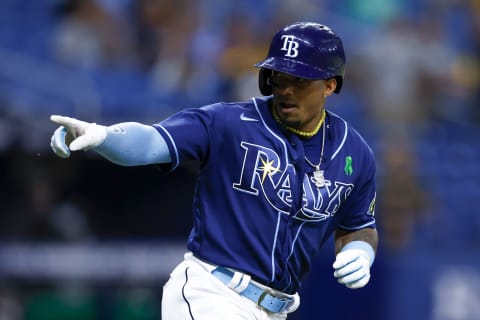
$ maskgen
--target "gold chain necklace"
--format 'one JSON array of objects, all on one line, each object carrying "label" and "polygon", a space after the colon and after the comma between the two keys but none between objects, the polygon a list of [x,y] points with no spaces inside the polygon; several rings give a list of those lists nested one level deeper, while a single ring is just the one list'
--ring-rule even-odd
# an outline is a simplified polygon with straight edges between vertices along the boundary
[{"label": "gold chain necklace", "polygon": [[287,130],[296,134],[302,137],[311,137],[318,133],[325,119],[326,113],[324,109],[321,118],[314,129],[314,130],[308,132],[306,131],[299,130],[295,128],[285,125],[280,119],[274,106],[272,108],[272,113],[275,120],[275,121]]},{"label": "gold chain necklace", "polygon": [[[308,165],[314,168],[313,176],[313,180],[316,186],[316,187],[320,188],[325,186],[324,170],[319,169],[322,163],[324,151],[326,131],[325,129],[325,125],[323,125],[323,131],[321,151],[319,162],[317,165],[313,164],[305,155],[304,158]],[[276,122],[286,129],[300,136],[305,137],[311,137],[318,133],[324,122],[326,116],[326,112],[327,111],[323,110],[322,117],[313,131],[307,132],[296,129],[286,125],[282,123],[276,111],[274,106],[272,112],[274,118]]]}]

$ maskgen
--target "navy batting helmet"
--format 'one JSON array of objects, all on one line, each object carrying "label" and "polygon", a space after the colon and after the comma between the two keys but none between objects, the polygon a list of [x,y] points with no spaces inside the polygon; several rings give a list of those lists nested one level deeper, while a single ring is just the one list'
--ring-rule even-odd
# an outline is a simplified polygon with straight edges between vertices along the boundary
[{"label": "navy batting helmet", "polygon": [[265,95],[272,95],[272,90],[269,80],[272,70],[289,74],[298,77],[315,80],[320,79],[336,78],[337,82],[337,86],[334,92],[339,93],[341,89],[345,72],[345,55],[342,42],[333,30],[326,26],[318,23],[308,22],[299,22],[286,26],[275,34],[271,42],[268,56],[262,61],[254,65],[260,68],[259,79],[259,84],[260,92]]}]

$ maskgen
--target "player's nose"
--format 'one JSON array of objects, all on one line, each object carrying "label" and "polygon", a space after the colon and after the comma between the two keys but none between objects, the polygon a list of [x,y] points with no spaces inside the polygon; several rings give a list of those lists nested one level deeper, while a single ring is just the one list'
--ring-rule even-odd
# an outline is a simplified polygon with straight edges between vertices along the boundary
[{"label": "player's nose", "polygon": [[273,89],[277,91],[277,93],[284,95],[291,94],[294,92],[295,87],[293,83],[293,82],[286,80],[284,81],[276,81],[272,82],[272,85]]}]

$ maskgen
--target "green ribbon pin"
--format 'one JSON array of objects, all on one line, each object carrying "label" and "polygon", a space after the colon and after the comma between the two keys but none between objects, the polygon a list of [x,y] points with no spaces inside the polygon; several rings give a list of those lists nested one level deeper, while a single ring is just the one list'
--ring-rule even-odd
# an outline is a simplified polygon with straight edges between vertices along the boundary
[{"label": "green ribbon pin", "polygon": [[345,161],[345,165],[344,170],[346,175],[352,175],[353,171],[352,164],[352,158],[350,156],[346,156]]}]

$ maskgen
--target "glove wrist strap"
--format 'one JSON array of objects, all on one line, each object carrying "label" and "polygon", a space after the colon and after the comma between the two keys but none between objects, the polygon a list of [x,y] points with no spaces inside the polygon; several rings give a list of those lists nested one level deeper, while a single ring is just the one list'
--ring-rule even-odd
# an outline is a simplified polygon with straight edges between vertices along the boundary
[{"label": "glove wrist strap", "polygon": [[343,247],[341,251],[345,251],[351,249],[355,249],[364,251],[367,255],[369,259],[370,265],[370,267],[373,263],[375,258],[375,252],[372,246],[368,243],[364,241],[357,240],[348,243]]}]

